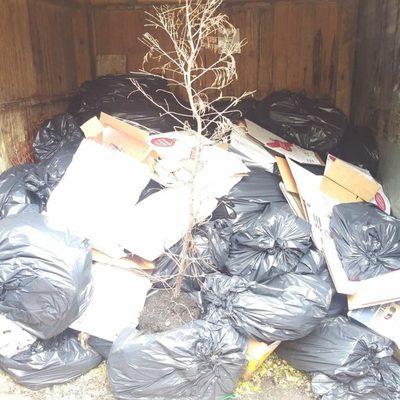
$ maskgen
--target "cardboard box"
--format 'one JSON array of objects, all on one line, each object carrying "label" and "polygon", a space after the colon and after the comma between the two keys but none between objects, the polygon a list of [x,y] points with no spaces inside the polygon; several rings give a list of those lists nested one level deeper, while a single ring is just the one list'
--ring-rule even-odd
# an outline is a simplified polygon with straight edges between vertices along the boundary
[{"label": "cardboard box", "polygon": [[355,310],[349,312],[348,316],[366,326],[377,333],[390,339],[395,342],[398,347],[400,344],[400,302],[387,304]]},{"label": "cardboard box", "polygon": [[321,191],[330,197],[331,197],[340,203],[363,201],[370,202],[381,186],[376,181],[369,179],[359,171],[338,158],[327,167],[321,183]]},{"label": "cardboard box", "polygon": [[323,252],[332,278],[338,293],[347,294],[348,304],[349,310],[353,310],[366,307],[393,302],[400,300],[400,270],[394,271],[372,278],[359,281],[350,281],[343,267],[338,255],[334,241],[328,232],[323,238]]},{"label": "cardboard box", "polygon": [[371,202],[390,215],[390,201],[384,193],[381,185],[370,175],[368,171],[343,161],[331,155],[328,155],[323,179],[320,187],[321,191],[334,201],[335,204],[341,203],[358,202],[364,201]]},{"label": "cardboard box", "polygon": [[[313,174],[287,157],[286,160],[289,170],[286,167],[282,168],[282,160],[279,162],[281,166],[280,170],[284,181],[291,190],[297,189],[305,215],[312,228],[312,235],[315,246],[323,252],[332,278],[336,288],[337,292],[348,295],[348,306],[350,310],[392,302],[400,300],[400,271],[395,271],[373,278],[361,281],[350,281],[348,278],[337,253],[335,244],[331,236],[329,227],[331,210],[336,203],[319,190],[321,183],[324,178]],[[292,178],[296,185],[293,185]]]},{"label": "cardboard box", "polygon": [[250,136],[269,150],[290,158],[301,163],[305,164],[324,165],[318,154],[313,151],[303,149],[301,147],[288,142],[271,132],[259,126],[253,122],[245,119],[248,135]]},{"label": "cardboard box", "polygon": [[155,161],[158,157],[157,152],[148,144],[149,138],[149,134],[145,131],[111,116],[105,113],[101,113],[100,120],[94,117],[81,126],[86,138],[90,138],[96,142],[105,146],[110,147],[125,153],[139,161],[147,165],[153,170]]}]

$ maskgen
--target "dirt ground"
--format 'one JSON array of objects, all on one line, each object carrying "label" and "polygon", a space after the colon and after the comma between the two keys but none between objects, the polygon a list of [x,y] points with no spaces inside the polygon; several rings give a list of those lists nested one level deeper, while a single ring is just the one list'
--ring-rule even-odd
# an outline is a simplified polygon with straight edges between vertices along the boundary
[{"label": "dirt ground", "polygon": [[[226,396],[225,399],[256,400],[308,400],[313,398],[310,393],[309,381],[307,377],[290,367],[273,355],[266,362],[255,375],[253,379],[249,382],[239,382],[236,393],[231,396]],[[37,391],[31,391],[13,382],[4,372],[0,371],[0,400],[115,400],[112,394],[107,380],[105,363],[104,362],[97,368],[92,370],[85,375],[69,383],[55,386]]]},{"label": "dirt ground", "polygon": [[200,318],[200,309],[192,296],[182,291],[177,298],[174,299],[170,290],[158,290],[147,298],[144,308],[139,319],[139,329],[146,333],[156,333],[181,327],[184,324]]}]

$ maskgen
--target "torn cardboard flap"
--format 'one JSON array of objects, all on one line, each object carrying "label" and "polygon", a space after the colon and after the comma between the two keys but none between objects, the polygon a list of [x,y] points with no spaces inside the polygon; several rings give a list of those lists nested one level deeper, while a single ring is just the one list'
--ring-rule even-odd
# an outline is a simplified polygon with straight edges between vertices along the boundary
[{"label": "torn cardboard flap", "polygon": [[347,163],[339,159],[335,159],[326,169],[320,188],[323,193],[341,203],[357,201],[363,201],[370,202],[381,187],[378,183]]},{"label": "torn cardboard flap", "polygon": [[280,157],[276,156],[275,159],[277,163],[279,171],[286,189],[288,192],[298,194],[298,190],[296,182],[290,169],[289,165],[287,161],[284,157]]},{"label": "torn cardboard flap", "polygon": [[153,170],[155,161],[158,157],[157,152],[148,145],[149,134],[145,131],[111,116],[105,113],[101,113],[100,118],[94,117],[81,126],[81,128],[87,138],[90,138],[96,142],[105,146],[110,147],[127,154],[133,158],[147,165]]},{"label": "torn cardboard flap", "polygon": [[400,293],[399,289],[400,285],[400,270],[397,270],[372,278],[358,282],[357,291],[352,295],[348,297],[348,306],[350,310],[382,304],[398,301],[400,300]]}]

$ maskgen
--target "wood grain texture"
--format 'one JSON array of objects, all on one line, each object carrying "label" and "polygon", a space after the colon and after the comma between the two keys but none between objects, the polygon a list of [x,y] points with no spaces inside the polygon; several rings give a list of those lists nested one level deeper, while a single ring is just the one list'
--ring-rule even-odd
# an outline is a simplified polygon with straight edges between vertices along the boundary
[{"label": "wood grain texture", "polygon": [[400,143],[400,13],[400,3],[395,0],[383,0],[379,2],[371,0],[360,1],[358,35],[355,69],[355,76],[352,107],[352,119],[356,124],[367,126],[373,130],[377,135],[385,138],[392,142]]},{"label": "wood grain texture", "polygon": [[28,97],[32,95],[36,92],[36,85],[34,65],[33,60],[29,27],[29,18],[27,6],[27,0],[3,0],[0,9],[0,50],[2,57],[2,61],[0,64],[0,102],[11,101],[23,97]]},{"label": "wood grain texture", "polygon": [[91,78],[90,61],[90,53],[88,49],[87,5],[85,0],[2,0],[0,7],[0,49],[2,56],[0,67],[0,172],[13,162],[20,146],[34,134],[40,121],[65,110],[71,95],[75,92],[82,81]]},{"label": "wood grain texture", "polygon": [[[248,44],[242,49],[242,53],[236,57],[239,79],[225,93],[238,95],[247,90],[257,90],[255,97],[262,98],[275,89],[305,90],[308,95],[326,98],[336,102],[348,113],[350,108],[355,44],[355,32],[357,21],[357,0],[301,0],[240,1],[233,0],[225,2],[221,11],[227,14],[234,25],[239,28],[241,37],[247,39]],[[128,70],[140,70],[146,49],[137,39],[146,31],[144,26],[145,12],[151,10],[150,5],[160,3],[156,1],[113,1],[91,0],[93,7],[93,21],[97,55],[109,55],[118,54],[126,56],[128,61]],[[204,58],[208,61],[214,59],[207,53]]]}]

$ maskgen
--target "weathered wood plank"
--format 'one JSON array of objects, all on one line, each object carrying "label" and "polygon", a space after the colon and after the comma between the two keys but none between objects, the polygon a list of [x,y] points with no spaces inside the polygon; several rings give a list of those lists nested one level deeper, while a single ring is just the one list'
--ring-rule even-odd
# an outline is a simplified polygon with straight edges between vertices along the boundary
[{"label": "weathered wood plank", "polygon": [[14,100],[19,98],[32,96],[36,90],[35,71],[32,56],[30,31],[29,30],[29,19],[26,0],[3,0],[0,9],[0,51],[2,58],[0,65],[0,101]]},{"label": "weathered wood plank", "polygon": [[400,98],[399,94],[400,78],[400,3],[395,0],[384,0],[377,2],[370,0],[363,0],[360,4],[359,25],[357,43],[357,53],[354,78],[354,84],[352,108],[352,119],[356,124],[368,126],[379,136],[384,137],[393,142],[400,143]]},{"label": "weathered wood plank", "polygon": [[350,114],[351,102],[351,97],[353,81],[355,57],[356,38],[357,32],[357,26],[358,8],[359,4],[358,0],[342,0],[339,5],[338,24],[338,35],[337,33],[338,42],[337,46],[338,50],[337,67],[336,90],[335,96],[337,106],[339,107],[348,115]]}]

